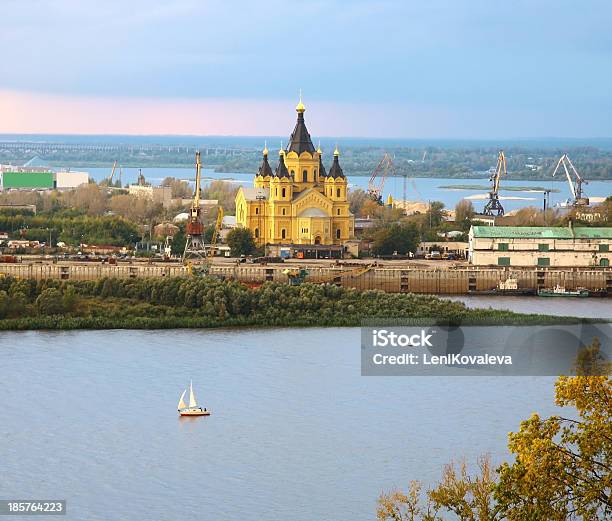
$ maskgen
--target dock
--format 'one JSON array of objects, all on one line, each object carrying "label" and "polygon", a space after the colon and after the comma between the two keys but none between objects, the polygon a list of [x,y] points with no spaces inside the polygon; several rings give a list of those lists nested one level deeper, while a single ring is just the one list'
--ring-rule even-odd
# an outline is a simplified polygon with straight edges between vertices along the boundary
[{"label": "dock", "polygon": [[[467,266],[442,268],[422,267],[370,266],[365,265],[357,269],[331,265],[306,265],[306,282],[335,284],[339,286],[361,290],[381,290],[392,293],[409,293],[454,295],[485,294],[494,291],[500,282],[512,278],[517,279],[519,288],[534,292],[542,288],[549,288],[559,284],[570,290],[584,288],[602,295],[612,296],[612,268],[564,268],[475,267]],[[71,280],[95,280],[106,277],[131,278],[189,277],[188,268],[176,263],[166,265],[141,263],[111,265],[96,263],[60,263],[23,262],[0,264],[0,275],[39,280],[48,279]],[[282,272],[288,267],[283,264],[256,265],[215,264],[210,267],[210,275],[229,280],[235,280],[254,287],[268,281],[288,283],[288,275]]]}]

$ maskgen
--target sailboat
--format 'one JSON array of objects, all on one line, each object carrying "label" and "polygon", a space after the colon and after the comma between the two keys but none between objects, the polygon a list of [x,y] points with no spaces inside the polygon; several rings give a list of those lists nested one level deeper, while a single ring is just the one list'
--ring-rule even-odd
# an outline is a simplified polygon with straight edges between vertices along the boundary
[{"label": "sailboat", "polygon": [[180,416],[207,416],[211,414],[211,412],[205,408],[198,406],[193,390],[192,381],[190,381],[189,392],[189,403],[188,407],[184,400],[185,396],[187,392],[187,388],[183,391],[180,397],[177,408]]}]

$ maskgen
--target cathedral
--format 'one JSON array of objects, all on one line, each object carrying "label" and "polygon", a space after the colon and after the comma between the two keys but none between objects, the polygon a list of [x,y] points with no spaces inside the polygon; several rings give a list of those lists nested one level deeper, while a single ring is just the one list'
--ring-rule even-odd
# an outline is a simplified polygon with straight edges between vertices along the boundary
[{"label": "cathedral", "polygon": [[304,114],[305,108],[301,100],[296,107],[297,121],[286,148],[280,150],[277,164],[273,170],[269,162],[267,146],[263,151],[262,162],[255,177],[253,188],[241,187],[236,196],[236,220],[238,225],[250,229],[258,245],[272,244],[285,245],[341,245],[354,236],[354,217],[349,210],[346,177],[340,165],[338,148],[334,151],[332,163],[328,173],[324,166],[321,148],[315,149],[305,123]]}]

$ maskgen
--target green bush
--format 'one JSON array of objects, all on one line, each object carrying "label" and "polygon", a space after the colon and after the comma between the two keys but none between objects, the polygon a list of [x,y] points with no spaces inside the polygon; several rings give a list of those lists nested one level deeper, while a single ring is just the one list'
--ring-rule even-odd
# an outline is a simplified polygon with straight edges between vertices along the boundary
[{"label": "green bush", "polygon": [[335,285],[306,283],[299,286],[269,282],[253,290],[235,281],[226,281],[205,277],[146,278],[126,279],[106,278],[93,281],[62,281],[56,280],[30,281],[7,278],[0,280],[0,329],[56,328],[61,329],[86,328],[138,328],[271,326],[359,326],[364,318],[392,319],[396,317],[408,320],[417,325],[435,320],[458,324],[538,324],[562,322],[568,318],[517,314],[506,311],[474,309],[470,310],[460,303],[425,295],[390,293],[376,290],[364,291],[343,288]]},{"label": "green bush", "polygon": [[47,288],[36,298],[36,305],[38,312],[42,315],[60,315],[64,313],[64,308],[62,295],[60,291],[54,288]]}]

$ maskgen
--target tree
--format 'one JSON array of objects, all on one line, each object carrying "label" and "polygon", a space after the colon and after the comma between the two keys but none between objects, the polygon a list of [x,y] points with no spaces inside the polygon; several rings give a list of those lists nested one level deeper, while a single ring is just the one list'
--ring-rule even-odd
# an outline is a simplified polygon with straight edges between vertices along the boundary
[{"label": "tree", "polygon": [[409,252],[415,252],[418,246],[420,239],[417,227],[412,223],[405,224],[403,223],[396,223],[389,226],[380,226],[374,233],[372,250],[375,255],[390,255],[396,252],[402,256]]},{"label": "tree", "polygon": [[64,291],[62,301],[62,303],[64,310],[69,312],[75,310],[77,305],[77,300],[78,300],[76,292],[74,286],[68,286]]},{"label": "tree", "polygon": [[389,494],[383,493],[378,497],[377,518],[381,521],[442,521],[448,517],[437,515],[442,510],[454,514],[454,518],[467,521],[497,521],[503,519],[494,499],[495,474],[487,455],[478,459],[478,473],[474,475],[469,475],[465,461],[460,463],[458,467],[452,463],[445,466],[441,481],[423,497],[421,493],[421,484],[417,481],[411,481],[407,495],[400,491],[395,491]]},{"label": "tree", "polygon": [[[608,363],[598,363],[600,345],[597,338],[583,356],[578,357],[578,376],[571,377],[561,376],[555,384],[555,402],[560,407],[573,406],[578,414],[569,417],[558,416],[542,419],[536,414],[522,423],[519,432],[509,434],[509,449],[516,456],[513,464],[505,463],[499,469],[500,481],[496,491],[496,499],[512,521],[522,519],[539,519],[562,520],[576,518],[589,519],[605,519],[612,515],[612,380],[609,375],[610,368]],[[594,376],[585,376],[585,370],[589,370]]]},{"label": "tree", "polygon": [[439,201],[431,201],[428,209],[425,215],[425,226],[428,226],[430,228],[435,228],[441,224],[443,220],[444,216],[444,210],[445,204]]},{"label": "tree", "polygon": [[469,225],[469,222],[473,217],[475,213],[473,205],[471,201],[466,199],[462,199],[456,204],[455,209],[455,223],[462,225]]},{"label": "tree", "polygon": [[242,228],[234,228],[228,233],[226,241],[230,248],[232,256],[237,257],[244,255],[250,255],[254,253],[256,249],[256,247],[253,235],[250,229],[240,227]]},{"label": "tree", "polygon": [[174,255],[183,255],[185,249],[186,239],[185,228],[185,224],[181,223],[179,226],[179,230],[174,236],[171,243],[171,253]]},{"label": "tree", "polygon": [[88,215],[92,215],[94,216],[103,214],[107,207],[107,189],[99,187],[96,183],[91,183],[86,185],[82,185],[71,191],[66,194],[65,199],[68,206],[84,209]]},{"label": "tree", "polygon": [[1,292],[0,290],[0,318],[4,318],[7,316],[8,312],[10,309],[11,300],[6,291],[2,290]]},{"label": "tree", "polygon": [[349,206],[350,211],[355,215],[361,215],[361,210],[363,206],[366,201],[370,200],[366,193],[363,189],[358,188],[350,191],[348,196]]},{"label": "tree", "polygon": [[202,189],[202,199],[216,199],[226,215],[233,215],[235,211],[235,199],[238,189],[236,185],[231,183],[219,180],[215,180],[206,184]]},{"label": "tree", "polygon": [[576,410],[567,417],[557,415],[543,420],[536,414],[522,423],[518,432],[509,434],[508,446],[514,457],[513,463],[504,463],[493,473],[487,457],[479,460],[479,472],[474,476],[469,476],[464,463],[460,466],[458,474],[453,464],[446,467],[442,479],[435,488],[428,491],[425,498],[420,497],[420,484],[411,483],[409,493],[394,492],[380,495],[378,502],[378,519],[395,521],[414,520],[432,521],[446,518],[437,517],[437,512],[442,509],[461,520],[472,521],[515,521],[532,520],[563,521],[571,519],[593,520],[610,519],[612,515],[612,382],[610,376],[611,366],[600,354],[600,340],[596,339],[577,356],[577,376],[560,376],[555,385],[555,403],[561,407],[571,406]]},{"label": "tree", "polygon": [[191,198],[193,195],[193,191],[190,186],[188,182],[172,177],[167,177],[162,180],[161,186],[166,186],[171,188],[172,198]]},{"label": "tree", "polygon": [[61,292],[54,288],[48,288],[43,290],[36,300],[36,305],[40,314],[45,315],[61,315],[64,311],[63,300]]}]

